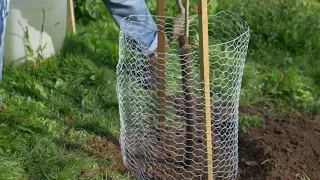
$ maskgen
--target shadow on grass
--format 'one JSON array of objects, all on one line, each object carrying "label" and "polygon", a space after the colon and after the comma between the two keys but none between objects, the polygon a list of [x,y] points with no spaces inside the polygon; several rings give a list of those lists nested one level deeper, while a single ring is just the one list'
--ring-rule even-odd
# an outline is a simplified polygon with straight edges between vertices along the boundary
[{"label": "shadow on grass", "polygon": [[83,124],[76,125],[72,126],[76,129],[81,129],[86,131],[90,133],[94,133],[96,135],[101,137],[105,137],[107,140],[111,142],[116,146],[120,148],[120,144],[118,139],[115,135],[108,131],[104,128],[102,127],[97,123],[89,123],[91,122]]},{"label": "shadow on grass", "polygon": [[[92,32],[88,32],[91,30],[82,30],[78,34],[72,35],[67,36],[62,49],[61,53],[63,57],[70,57],[74,56],[83,57],[92,63],[99,68],[106,68],[107,71],[113,71],[111,74],[115,73],[118,60],[118,37],[114,35],[115,33],[109,31],[101,33],[99,29],[92,28]],[[76,129],[81,129],[99,136],[104,137],[110,141],[118,147],[120,146],[117,137],[110,132],[105,128],[101,126],[101,123],[93,122],[86,122],[69,125]],[[118,111],[118,103],[113,98],[112,100],[107,97],[100,97],[101,98],[99,101],[95,102],[101,109],[105,110],[105,113],[110,110],[114,110]],[[110,73],[101,73],[102,79],[106,76],[107,81],[110,77]],[[105,80],[101,80],[102,83]],[[82,102],[77,102],[80,104]],[[78,108],[82,109],[81,107]]]}]

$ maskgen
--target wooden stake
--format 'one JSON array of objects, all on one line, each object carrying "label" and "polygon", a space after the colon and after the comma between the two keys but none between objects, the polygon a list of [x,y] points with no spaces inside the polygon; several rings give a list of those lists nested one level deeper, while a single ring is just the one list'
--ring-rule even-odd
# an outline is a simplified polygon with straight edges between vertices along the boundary
[{"label": "wooden stake", "polygon": [[199,42],[200,54],[200,64],[201,78],[203,86],[204,91],[205,103],[205,112],[206,132],[206,136],[207,158],[206,156],[207,162],[207,173],[208,180],[213,180],[213,176],[212,147],[212,142],[211,119],[211,111],[210,94],[209,63],[208,40],[208,25],[207,4],[207,0],[198,0],[198,5],[199,11],[198,9],[199,23],[199,36],[200,44]]},{"label": "wooden stake", "polygon": [[67,3],[67,29],[72,29],[72,32],[75,33],[76,33],[76,28],[75,24],[74,11],[73,0],[68,0]]},{"label": "wooden stake", "polygon": [[185,33],[188,39],[189,37],[190,39],[189,34],[189,0],[186,0],[185,11]]},{"label": "wooden stake", "polygon": [[158,22],[158,84],[159,82],[158,91],[159,89],[158,94],[159,114],[159,122],[163,124],[166,120],[165,113],[166,115],[165,102],[165,92],[166,88],[165,81],[166,76],[165,71],[166,73],[165,50],[165,17],[164,0],[157,0],[157,4]]}]

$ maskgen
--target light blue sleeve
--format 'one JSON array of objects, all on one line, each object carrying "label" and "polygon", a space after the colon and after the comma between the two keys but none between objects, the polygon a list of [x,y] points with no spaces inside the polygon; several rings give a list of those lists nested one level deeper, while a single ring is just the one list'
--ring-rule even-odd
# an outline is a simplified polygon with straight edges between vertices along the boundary
[{"label": "light blue sleeve", "polygon": [[[131,24],[125,28],[128,35],[135,40],[142,44],[146,49],[146,53],[149,54],[153,52],[157,47],[157,26],[154,21],[150,13],[145,0],[103,0],[103,1],[114,19],[117,25],[120,26],[122,21],[123,24]],[[141,29],[143,33],[139,34],[137,29]],[[125,19],[123,18],[132,16],[132,18]],[[141,18],[136,18],[138,14]]]},{"label": "light blue sleeve", "polygon": [[3,63],[4,45],[5,30],[6,26],[6,20],[9,10],[9,8],[10,0],[0,0],[0,11],[1,15],[0,20],[0,35],[1,33],[0,40],[0,81],[2,81],[2,77],[3,71],[2,73],[3,67]]}]

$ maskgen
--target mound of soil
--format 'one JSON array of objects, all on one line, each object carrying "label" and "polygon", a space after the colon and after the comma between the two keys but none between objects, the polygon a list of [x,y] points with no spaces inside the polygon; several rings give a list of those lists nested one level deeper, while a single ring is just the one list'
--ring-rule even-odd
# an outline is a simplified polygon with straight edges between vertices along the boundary
[{"label": "mound of soil", "polygon": [[[262,125],[263,126],[250,128],[247,133],[240,133],[239,140],[239,156],[240,160],[238,178],[240,180],[288,180],[301,179],[304,173],[312,180],[320,179],[320,128],[319,121],[293,113],[278,117],[271,118],[267,116]],[[239,108],[247,114],[262,113],[256,109],[248,107]]]},{"label": "mound of soil", "polygon": [[107,137],[101,137],[100,139],[96,138],[91,139],[87,144],[90,150],[88,151],[91,153],[98,156],[108,158],[112,158],[113,162],[113,166],[106,168],[108,167],[104,167],[102,168],[103,170],[107,169],[111,171],[117,171],[120,173],[122,173],[126,171],[126,168],[124,167],[121,153],[119,144],[106,138]]},{"label": "mound of soil", "polygon": [[[256,115],[254,114],[259,114],[264,116],[264,120],[260,127],[253,127],[249,128],[247,133],[239,132],[239,157],[238,180],[301,180],[304,173],[312,180],[320,179],[320,121],[315,120],[307,116],[302,116],[295,113],[291,113],[280,116],[273,117],[257,108],[244,106],[240,106],[240,113]],[[102,141],[92,141],[87,144],[92,148],[92,151],[103,156],[114,157],[116,167],[112,168],[122,173],[127,171],[123,165],[119,144],[102,137]],[[163,164],[160,163],[150,167],[157,169],[166,169]],[[181,157],[169,156],[176,161]],[[179,173],[176,171],[168,174],[174,174],[178,177]],[[164,174],[152,174],[161,178]],[[184,178],[189,176],[185,173]],[[171,179],[166,177],[165,179]],[[157,171],[149,170],[155,172]]]}]

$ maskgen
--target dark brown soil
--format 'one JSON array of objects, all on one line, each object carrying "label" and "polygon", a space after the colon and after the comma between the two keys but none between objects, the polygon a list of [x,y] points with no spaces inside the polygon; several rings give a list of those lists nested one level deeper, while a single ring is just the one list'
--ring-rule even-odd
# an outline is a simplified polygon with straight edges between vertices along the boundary
[{"label": "dark brown soil", "polygon": [[112,167],[108,168],[113,171],[117,171],[121,173],[122,173],[126,170],[123,164],[122,157],[120,150],[120,148],[117,144],[112,141],[109,140],[105,137],[101,137],[100,139],[96,138],[92,139],[88,142],[88,145],[90,149],[90,152],[102,157],[112,158],[113,162],[114,160],[114,164]]},{"label": "dark brown soil", "polygon": [[[311,180],[320,179],[320,120],[315,120],[308,116],[295,113],[289,113],[279,116],[274,117],[260,109],[246,106],[240,106],[240,113],[249,114],[258,114],[264,117],[264,121],[260,127],[253,127],[249,128],[247,133],[239,132],[239,159],[238,180],[301,180],[304,172]],[[111,168],[121,172],[125,171],[123,164],[119,145],[103,137],[101,141],[93,140],[88,144],[94,152],[105,156],[112,157],[115,161],[117,168]],[[157,174],[157,169],[165,169],[170,166],[159,163],[153,163],[154,170],[150,169],[151,174],[156,177],[162,177],[166,174]],[[175,177],[188,177],[188,174],[181,175],[178,169],[170,173],[171,168],[167,170],[167,174],[175,174]],[[166,160],[181,161],[181,157],[170,155]],[[179,145],[166,142],[174,147]],[[172,179],[172,176],[167,176],[166,179]],[[174,166],[179,167],[179,163]],[[185,172],[182,168],[180,172]],[[179,139],[174,140],[179,142]],[[165,157],[158,157],[161,159]]]},{"label": "dark brown soil", "polygon": [[[268,114],[261,127],[251,127],[247,133],[240,133],[239,138],[239,152],[240,160],[238,178],[240,180],[293,180],[297,179],[301,180],[304,173],[312,180],[320,179],[320,129],[319,120],[315,120],[311,118],[294,113],[289,113],[279,117],[271,117]],[[247,107],[241,107],[242,112],[252,114],[263,113],[259,109]],[[254,167],[252,162],[256,162],[258,165]]]}]

